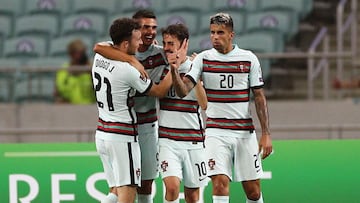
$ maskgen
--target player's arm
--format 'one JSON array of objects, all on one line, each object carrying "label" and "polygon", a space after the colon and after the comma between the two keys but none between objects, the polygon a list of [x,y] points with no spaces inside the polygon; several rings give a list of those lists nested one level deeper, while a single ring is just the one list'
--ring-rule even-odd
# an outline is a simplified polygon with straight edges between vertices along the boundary
[{"label": "player's arm", "polygon": [[105,57],[109,59],[114,60],[125,62],[127,62],[140,71],[141,75],[142,75],[147,78],[149,78],[149,77],[143,65],[137,60],[135,56],[122,52],[114,47],[110,44],[106,42],[100,42],[94,45],[93,51],[100,54]]},{"label": "player's arm", "polygon": [[158,84],[153,84],[152,86],[146,94],[152,96],[159,97],[157,98],[162,98],[166,96],[170,88],[171,88],[172,82],[171,74],[169,73],[167,73],[163,80]]},{"label": "player's arm", "polygon": [[195,87],[195,91],[198,103],[199,103],[200,107],[204,110],[208,109],[207,108],[207,102],[208,102],[205,90],[203,86],[201,81],[198,81],[197,85]]},{"label": "player's arm", "polygon": [[264,159],[269,156],[272,151],[272,143],[270,135],[269,124],[269,117],[267,103],[264,92],[263,88],[253,88],[254,97],[255,101],[256,112],[260,122],[262,133],[262,135],[259,142],[259,151],[263,151],[262,159]]}]

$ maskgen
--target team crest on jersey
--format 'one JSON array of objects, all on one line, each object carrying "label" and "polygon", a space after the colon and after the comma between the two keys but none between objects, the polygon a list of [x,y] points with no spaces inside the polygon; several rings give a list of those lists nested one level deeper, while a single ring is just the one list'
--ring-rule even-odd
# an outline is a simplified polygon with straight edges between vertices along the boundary
[{"label": "team crest on jersey", "polygon": [[208,164],[210,170],[214,170],[215,164],[215,160],[213,159],[209,159]]},{"label": "team crest on jersey", "polygon": [[243,72],[244,70],[244,66],[245,65],[241,64],[239,66],[240,71]]},{"label": "team crest on jersey", "polygon": [[138,178],[139,180],[141,173],[141,171],[139,167],[136,171],[137,180]]},{"label": "team crest on jersey", "polygon": [[161,165],[161,169],[164,171],[162,172],[166,172],[167,171],[168,163],[167,161],[162,161]]}]

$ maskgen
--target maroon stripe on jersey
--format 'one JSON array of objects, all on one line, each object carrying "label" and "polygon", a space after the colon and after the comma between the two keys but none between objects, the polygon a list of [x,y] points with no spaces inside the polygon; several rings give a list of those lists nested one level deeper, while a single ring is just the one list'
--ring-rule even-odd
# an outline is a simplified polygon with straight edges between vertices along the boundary
[{"label": "maroon stripe on jersey", "polygon": [[105,132],[112,133],[127,135],[131,135],[133,136],[138,134],[137,130],[137,126],[135,123],[134,125],[126,123],[118,122],[107,122],[99,118],[98,121],[97,131],[98,130]]},{"label": "maroon stripe on jersey", "polygon": [[141,61],[140,61],[145,68],[146,69],[153,69],[161,65],[167,65],[167,64],[162,54],[160,53],[157,54],[152,56],[150,56],[145,59]]},{"label": "maroon stripe on jersey", "polygon": [[253,131],[255,128],[253,124],[253,122],[251,118],[247,119],[235,119],[217,118],[212,118],[208,117],[207,119],[207,123],[206,127],[209,128],[218,128],[222,129],[239,130],[246,130]]},{"label": "maroon stripe on jersey", "polygon": [[193,101],[180,99],[166,98],[162,98],[164,99],[160,99],[160,109],[162,110],[175,111],[191,113],[197,113],[198,111],[198,105],[197,101]]},{"label": "maroon stripe on jersey", "polygon": [[205,138],[203,135],[203,131],[202,130],[190,129],[186,129],[170,128],[159,126],[159,137],[162,138],[166,138],[174,140],[183,141],[192,141],[203,142]]},{"label": "maroon stripe on jersey", "polygon": [[228,62],[216,61],[212,61],[204,59],[203,62],[203,70],[204,72],[223,73],[249,73],[250,71],[250,69],[251,63],[247,61],[236,61]]},{"label": "maroon stripe on jersey", "polygon": [[136,112],[138,124],[152,123],[158,120],[157,115],[156,109],[152,109],[147,112],[141,113],[143,112]]},{"label": "maroon stripe on jersey", "polygon": [[250,93],[249,89],[245,90],[221,90],[205,89],[205,90],[207,94],[208,102],[222,102],[227,103],[244,102],[248,102],[249,100],[249,93]]},{"label": "maroon stripe on jersey", "polygon": [[237,65],[251,66],[251,62],[249,61],[218,61],[203,59],[203,63],[206,64],[218,66],[239,66]]}]

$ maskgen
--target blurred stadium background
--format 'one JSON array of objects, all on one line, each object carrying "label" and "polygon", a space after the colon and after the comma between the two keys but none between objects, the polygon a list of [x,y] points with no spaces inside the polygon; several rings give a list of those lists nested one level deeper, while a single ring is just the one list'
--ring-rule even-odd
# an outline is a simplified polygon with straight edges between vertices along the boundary
[{"label": "blurred stadium background", "polygon": [[[360,55],[358,50],[360,43],[358,39],[360,26],[358,26],[360,17],[358,13],[360,6],[356,0],[169,0],[0,0],[0,143],[20,143],[93,142],[97,117],[96,105],[75,105],[55,102],[54,96],[56,71],[62,68],[63,64],[69,60],[67,54],[67,44],[74,39],[80,38],[87,46],[90,59],[93,55],[92,48],[95,42],[109,40],[108,27],[113,20],[119,17],[131,17],[134,11],[143,8],[155,10],[160,28],[172,23],[182,22],[188,26],[191,34],[190,41],[189,54],[203,50],[211,47],[208,28],[209,16],[217,12],[228,12],[233,16],[236,35],[235,42],[241,48],[253,50],[260,59],[266,83],[266,93],[269,103],[270,119],[272,136],[275,141],[288,140],[325,140],[360,139],[360,88],[348,89],[333,89],[332,85],[333,79],[345,80],[360,79]],[[158,30],[157,40],[161,42],[161,35]]]}]

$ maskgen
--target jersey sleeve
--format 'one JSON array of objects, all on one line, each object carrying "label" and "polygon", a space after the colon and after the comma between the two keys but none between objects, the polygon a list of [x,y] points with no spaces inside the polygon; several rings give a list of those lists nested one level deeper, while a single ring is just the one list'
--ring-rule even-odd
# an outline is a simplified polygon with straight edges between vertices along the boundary
[{"label": "jersey sleeve", "polygon": [[251,54],[252,58],[251,63],[250,71],[249,75],[250,85],[251,88],[261,88],[265,85],[264,84],[261,67],[258,59],[252,52]]},{"label": "jersey sleeve", "polygon": [[151,80],[144,77],[140,74],[140,72],[133,67],[129,65],[127,74],[125,74],[125,78],[126,80],[132,88],[136,89],[139,93],[144,94],[150,90],[152,85],[152,81]]},{"label": "jersey sleeve", "polygon": [[184,76],[188,78],[194,83],[194,87],[197,83],[197,82],[200,78],[202,73],[203,65],[203,56],[202,54],[198,54],[193,61],[189,72]]}]

